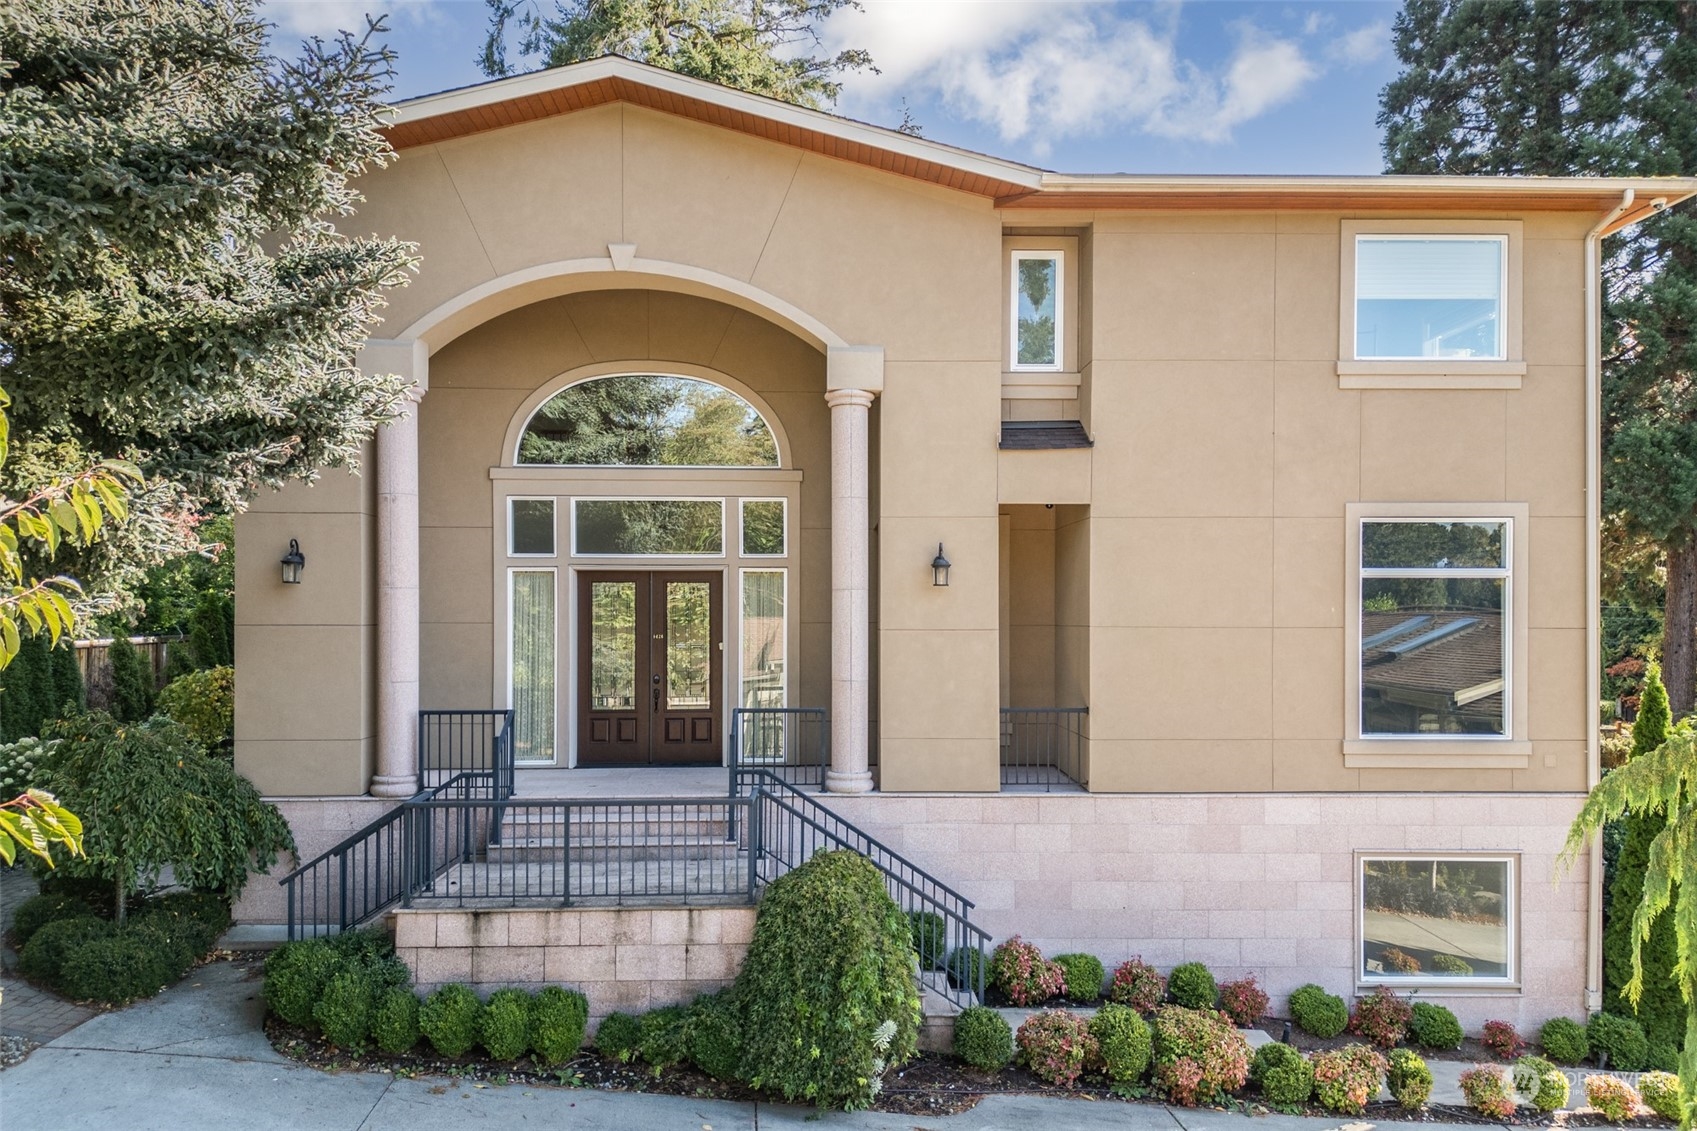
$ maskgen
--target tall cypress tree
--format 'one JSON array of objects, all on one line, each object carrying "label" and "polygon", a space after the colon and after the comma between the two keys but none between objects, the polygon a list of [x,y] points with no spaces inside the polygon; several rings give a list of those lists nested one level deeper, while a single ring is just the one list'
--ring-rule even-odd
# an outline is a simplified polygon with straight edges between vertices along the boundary
[{"label": "tall cypress tree", "polygon": [[[1408,0],[1395,25],[1394,46],[1405,70],[1382,92],[1380,117],[1388,172],[1403,173],[1547,175],[1657,175],[1697,173],[1697,5],[1687,0],[1648,2],[1552,0]],[[1697,694],[1697,381],[1697,206],[1687,202],[1607,240],[1603,445],[1605,552],[1620,557],[1626,546],[1647,540],[1662,548],[1666,560],[1664,676],[1674,716],[1691,714]],[[1633,570],[1617,562],[1604,575],[1618,581]]]}]

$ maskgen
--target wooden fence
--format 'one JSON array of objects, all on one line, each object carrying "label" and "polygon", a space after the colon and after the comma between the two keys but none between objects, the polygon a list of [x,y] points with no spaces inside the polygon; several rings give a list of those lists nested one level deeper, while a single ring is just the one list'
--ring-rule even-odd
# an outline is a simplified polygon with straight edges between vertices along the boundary
[{"label": "wooden fence", "polygon": [[[113,638],[75,641],[74,646],[77,660],[85,686],[90,689],[109,687],[111,682],[109,652]],[[184,636],[133,636],[128,639],[151,666],[155,688],[163,686],[169,646],[185,644]]]}]

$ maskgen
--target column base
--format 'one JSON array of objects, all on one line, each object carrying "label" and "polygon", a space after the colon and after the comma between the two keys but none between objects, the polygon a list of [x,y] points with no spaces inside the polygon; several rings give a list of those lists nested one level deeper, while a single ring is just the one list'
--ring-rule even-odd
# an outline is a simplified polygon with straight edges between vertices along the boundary
[{"label": "column base", "polygon": [[847,771],[839,771],[832,769],[825,773],[825,787],[828,792],[844,794],[864,794],[873,791],[873,780],[869,770]]},{"label": "column base", "polygon": [[418,792],[418,778],[414,775],[376,775],[372,779],[369,791],[371,796],[385,798],[409,798]]}]

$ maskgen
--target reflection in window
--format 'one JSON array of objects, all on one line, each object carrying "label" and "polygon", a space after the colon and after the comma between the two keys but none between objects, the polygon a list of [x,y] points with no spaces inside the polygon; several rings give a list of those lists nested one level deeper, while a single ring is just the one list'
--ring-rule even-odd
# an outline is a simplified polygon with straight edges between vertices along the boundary
[{"label": "reflection in window", "polygon": [[1026,253],[1015,252],[1013,256],[1013,367],[1017,369],[1059,369],[1061,364],[1059,349],[1061,256],[1052,252]]},{"label": "reflection in window", "polygon": [[711,624],[711,587],[708,581],[666,581],[665,586],[665,648],[667,709],[708,709],[711,705],[710,681],[712,653]]},{"label": "reflection in window", "polygon": [[1502,321],[1505,238],[1362,237],[1356,242],[1356,359],[1450,358],[1503,359]]},{"label": "reflection in window", "polygon": [[759,413],[740,396],[709,382],[687,378],[646,375],[625,375],[588,380],[568,387],[547,400],[530,419],[521,438],[516,460],[521,464],[567,465],[776,467],[779,463],[775,436]]},{"label": "reflection in window", "polygon": [[555,503],[553,499],[511,499],[510,552],[514,555],[533,555],[550,556],[555,553]]},{"label": "reflection in window", "polygon": [[785,499],[771,500],[744,500],[741,505],[742,554],[746,556],[781,556],[785,554]]},{"label": "reflection in window", "polygon": [[595,581],[590,584],[590,708],[597,710],[629,710],[635,708],[636,630],[636,583],[632,581]]},{"label": "reflection in window", "polygon": [[554,761],[555,751],[556,692],[555,573],[551,570],[516,570],[511,572],[511,700],[514,711],[514,757],[520,761]]},{"label": "reflection in window", "polygon": [[1399,979],[1513,979],[1513,894],[1512,859],[1476,857],[1441,859],[1363,858],[1361,881],[1362,914],[1360,978],[1364,981],[1393,981]]},{"label": "reflection in window", "polygon": [[1362,523],[1361,632],[1361,732],[1364,737],[1403,736],[1502,736],[1507,734],[1505,656],[1508,627],[1508,523],[1503,521],[1377,521]]},{"label": "reflection in window", "polygon": [[636,499],[602,500],[579,499],[574,501],[574,553],[585,556],[608,555],[720,555],[724,554],[723,501],[719,499]]}]

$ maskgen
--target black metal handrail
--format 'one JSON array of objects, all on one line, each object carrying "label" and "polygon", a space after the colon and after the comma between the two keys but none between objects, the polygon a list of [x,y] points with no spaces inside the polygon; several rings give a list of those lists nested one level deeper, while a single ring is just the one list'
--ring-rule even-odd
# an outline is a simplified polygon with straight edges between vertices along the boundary
[{"label": "black metal handrail", "polygon": [[746,766],[772,773],[790,784],[823,787],[830,758],[830,728],[826,709],[814,707],[787,707],[783,708],[737,708],[732,711],[731,728],[730,769],[733,783],[739,767]]},{"label": "black metal handrail", "polygon": [[1032,708],[1002,707],[1000,712],[1000,779],[1002,786],[1039,787],[1048,792],[1058,788],[1072,789],[1085,784],[1084,726],[1089,710],[1085,707],[1061,708],[1050,707]]},{"label": "black metal handrail", "polygon": [[502,801],[512,795],[514,783],[513,709],[425,710],[418,712],[417,769],[421,788],[429,788],[464,774],[481,772],[490,774],[491,798]]}]

